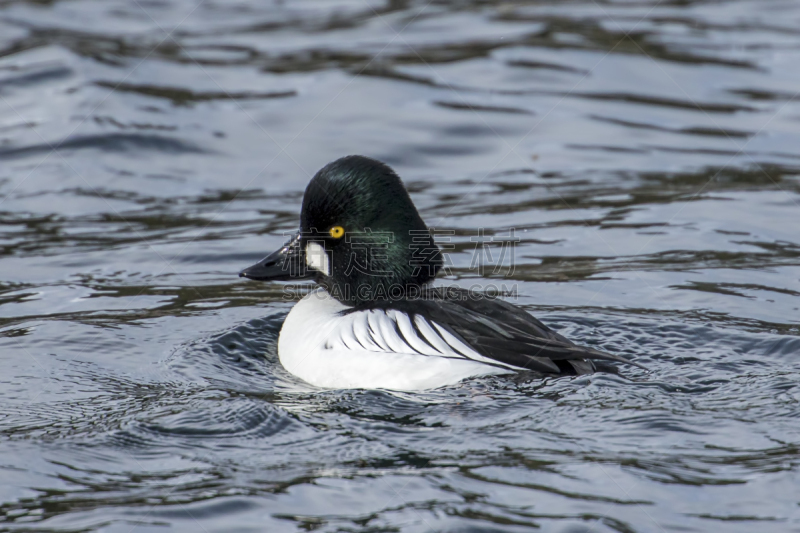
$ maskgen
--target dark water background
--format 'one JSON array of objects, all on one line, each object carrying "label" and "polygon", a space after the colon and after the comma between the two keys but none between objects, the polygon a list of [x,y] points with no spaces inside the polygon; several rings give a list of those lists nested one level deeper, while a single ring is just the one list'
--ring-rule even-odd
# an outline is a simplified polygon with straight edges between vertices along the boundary
[{"label": "dark water background", "polygon": [[[179,0],[0,1],[0,347],[0,531],[517,532],[800,531],[800,2],[793,0],[532,1],[528,2]],[[652,370],[550,380],[489,378],[421,394],[315,390],[286,373],[276,360],[275,339],[288,308],[280,285],[241,281],[234,274],[280,244],[296,228],[302,190],[319,166],[350,152],[377,157],[396,167],[431,227],[454,232],[453,284],[503,284],[518,291],[517,302],[574,340],[633,358]],[[497,277],[470,269],[473,242],[481,227],[487,236],[517,230],[516,268]]]}]

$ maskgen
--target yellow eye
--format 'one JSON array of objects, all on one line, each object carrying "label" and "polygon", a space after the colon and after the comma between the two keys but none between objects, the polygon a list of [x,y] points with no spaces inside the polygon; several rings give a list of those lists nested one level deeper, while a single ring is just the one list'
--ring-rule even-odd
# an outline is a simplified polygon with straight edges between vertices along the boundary
[{"label": "yellow eye", "polygon": [[342,237],[344,235],[345,231],[343,227],[339,226],[333,226],[329,231],[330,234],[332,238],[338,239]]}]

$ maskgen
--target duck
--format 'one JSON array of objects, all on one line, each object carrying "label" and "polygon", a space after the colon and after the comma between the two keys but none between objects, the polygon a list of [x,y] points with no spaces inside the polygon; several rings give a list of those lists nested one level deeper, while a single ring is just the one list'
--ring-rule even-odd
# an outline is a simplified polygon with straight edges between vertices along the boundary
[{"label": "duck", "polygon": [[261,281],[290,281],[313,280],[317,285],[293,306],[282,324],[278,340],[278,355],[281,365],[291,374],[316,387],[331,389],[384,389],[398,391],[419,391],[454,385],[466,379],[494,375],[530,372],[549,376],[590,374],[609,362],[638,365],[622,357],[591,348],[578,346],[522,309],[493,295],[456,287],[432,285],[443,264],[443,255],[396,172],[381,161],[353,154],[327,164],[314,175],[303,193],[299,230],[281,248],[239,273],[239,277]]}]

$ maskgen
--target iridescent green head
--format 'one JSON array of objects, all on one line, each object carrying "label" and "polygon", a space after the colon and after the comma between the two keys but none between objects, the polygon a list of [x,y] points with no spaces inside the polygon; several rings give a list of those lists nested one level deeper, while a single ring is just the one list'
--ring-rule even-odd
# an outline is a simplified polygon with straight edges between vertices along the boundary
[{"label": "iridescent green head", "polygon": [[324,166],[313,178],[306,189],[302,206],[300,232],[283,248],[241,273],[245,277],[264,280],[313,278],[339,301],[353,305],[383,299],[401,299],[434,278],[442,264],[441,254],[429,230],[419,215],[398,175],[384,163],[361,156],[347,156]]}]

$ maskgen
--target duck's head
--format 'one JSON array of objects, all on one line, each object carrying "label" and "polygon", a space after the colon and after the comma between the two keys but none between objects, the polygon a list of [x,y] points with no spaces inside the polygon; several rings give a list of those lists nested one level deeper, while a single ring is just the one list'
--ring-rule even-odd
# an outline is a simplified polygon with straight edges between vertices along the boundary
[{"label": "duck's head", "polygon": [[240,276],[256,280],[291,280],[314,279],[339,301],[352,305],[380,299],[400,299],[434,278],[442,263],[441,255],[427,227],[419,215],[398,175],[384,163],[361,156],[347,156],[326,165],[313,178],[306,189],[302,204],[300,231],[280,249],[254,265],[240,272]]}]

